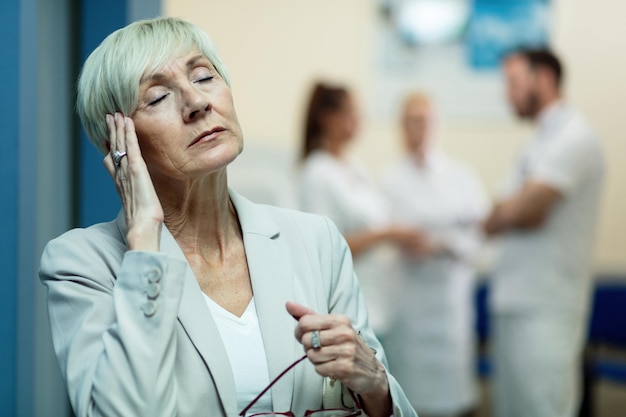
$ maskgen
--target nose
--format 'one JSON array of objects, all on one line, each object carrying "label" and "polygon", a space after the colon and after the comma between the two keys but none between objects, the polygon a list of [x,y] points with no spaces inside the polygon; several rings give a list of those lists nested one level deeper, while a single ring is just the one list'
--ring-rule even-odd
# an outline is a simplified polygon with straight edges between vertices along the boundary
[{"label": "nose", "polygon": [[190,84],[183,92],[184,105],[183,114],[185,122],[191,122],[200,118],[212,108],[207,93],[199,90],[195,84]]}]

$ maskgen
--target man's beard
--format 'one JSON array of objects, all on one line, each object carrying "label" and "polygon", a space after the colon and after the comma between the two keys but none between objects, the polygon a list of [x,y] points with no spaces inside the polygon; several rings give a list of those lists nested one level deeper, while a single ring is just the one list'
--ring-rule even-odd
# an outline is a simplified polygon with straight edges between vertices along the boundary
[{"label": "man's beard", "polygon": [[530,91],[527,95],[525,100],[521,106],[517,106],[516,110],[519,117],[526,119],[532,119],[536,118],[540,111],[540,103],[538,94],[534,91]]}]

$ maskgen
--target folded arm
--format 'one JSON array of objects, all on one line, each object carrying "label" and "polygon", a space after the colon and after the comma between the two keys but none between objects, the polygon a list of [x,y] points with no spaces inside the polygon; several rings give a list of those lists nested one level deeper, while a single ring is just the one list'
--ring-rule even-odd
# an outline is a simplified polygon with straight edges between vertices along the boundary
[{"label": "folded arm", "polygon": [[534,229],[542,226],[554,206],[562,197],[562,193],[553,186],[537,181],[529,181],[518,193],[496,205],[484,224],[484,231],[489,235],[496,235],[511,229]]}]

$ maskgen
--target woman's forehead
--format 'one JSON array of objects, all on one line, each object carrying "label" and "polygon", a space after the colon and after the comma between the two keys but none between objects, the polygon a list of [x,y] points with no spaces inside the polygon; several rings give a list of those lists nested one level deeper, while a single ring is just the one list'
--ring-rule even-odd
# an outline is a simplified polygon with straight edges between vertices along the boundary
[{"label": "woman's forehead", "polygon": [[171,73],[173,69],[179,67],[185,69],[191,69],[200,62],[205,63],[214,69],[214,66],[210,59],[196,48],[192,48],[185,51],[177,51],[161,58],[157,60],[146,68],[142,74],[140,82],[142,83],[152,79],[161,78],[166,77],[168,73]]}]

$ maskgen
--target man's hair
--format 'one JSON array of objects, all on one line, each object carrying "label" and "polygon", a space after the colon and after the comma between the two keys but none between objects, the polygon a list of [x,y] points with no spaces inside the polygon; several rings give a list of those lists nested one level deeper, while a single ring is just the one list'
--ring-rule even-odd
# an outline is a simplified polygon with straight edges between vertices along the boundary
[{"label": "man's hair", "polygon": [[526,60],[532,69],[542,68],[547,70],[553,74],[557,87],[561,86],[564,75],[564,70],[560,60],[553,51],[547,48],[520,48],[507,55],[510,56],[515,55],[521,57]]}]

